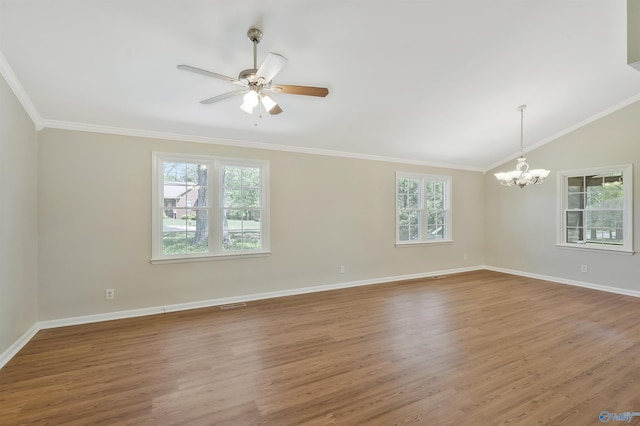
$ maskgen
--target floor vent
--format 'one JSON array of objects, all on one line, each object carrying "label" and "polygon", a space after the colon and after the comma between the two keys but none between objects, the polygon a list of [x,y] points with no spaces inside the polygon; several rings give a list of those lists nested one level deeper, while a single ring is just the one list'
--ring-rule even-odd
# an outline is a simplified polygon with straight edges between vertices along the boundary
[{"label": "floor vent", "polygon": [[447,276],[442,276],[436,275],[438,276],[432,276],[431,279],[436,280],[447,278]]},{"label": "floor vent", "polygon": [[230,304],[220,305],[220,309],[232,309],[246,306],[246,303],[242,302],[238,303],[234,303]]}]

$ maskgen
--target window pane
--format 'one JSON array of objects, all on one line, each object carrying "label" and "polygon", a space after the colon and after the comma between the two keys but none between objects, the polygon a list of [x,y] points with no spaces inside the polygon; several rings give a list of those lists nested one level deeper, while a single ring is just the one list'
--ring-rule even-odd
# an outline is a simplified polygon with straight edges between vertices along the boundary
[{"label": "window pane", "polygon": [[584,179],[581,175],[580,177],[571,177],[567,179],[568,191],[569,192],[584,192]]},{"label": "window pane", "polygon": [[253,167],[245,167],[225,166],[223,169],[223,206],[240,208],[243,207],[259,207],[262,202],[260,198],[261,193],[260,184],[260,169]]},{"label": "window pane", "polygon": [[571,209],[583,209],[584,207],[584,194],[578,193],[574,193],[572,194],[568,194],[568,208]]},{"label": "window pane", "polygon": [[623,211],[603,211],[601,214],[601,226],[605,228],[616,229],[623,229]]},{"label": "window pane", "polygon": [[419,240],[419,211],[415,210],[409,210],[400,212],[399,219],[399,238],[401,241],[414,240]]},{"label": "window pane", "polygon": [[241,167],[224,166],[223,169],[223,187],[226,189],[235,189],[241,187]]},{"label": "window pane", "polygon": [[431,181],[427,186],[427,193],[426,197],[427,201],[427,208],[430,210],[440,210],[444,209],[444,182],[440,181]]},{"label": "window pane", "polygon": [[235,210],[225,210],[223,222],[223,247],[225,251],[240,250],[248,250],[261,248],[261,234],[260,209],[237,209]]},{"label": "window pane", "polygon": [[260,207],[260,189],[248,188],[250,189],[243,189],[241,196],[242,197],[241,202],[242,206],[247,207]]},{"label": "window pane", "polygon": [[397,206],[398,209],[407,209],[408,207],[408,196],[409,195],[405,194],[398,193]]},{"label": "window pane", "polygon": [[606,181],[603,185],[603,194],[602,192],[603,203],[602,207],[605,209],[623,209],[624,203],[624,190],[622,182],[622,177],[618,178],[604,178],[607,179],[617,179],[612,181]]},{"label": "window pane", "polygon": [[601,219],[603,215],[602,212],[598,211],[585,211],[586,223],[586,227],[591,228],[600,227],[601,225]]},{"label": "window pane", "polygon": [[[566,184],[561,194],[567,207],[564,213],[565,243],[589,243],[583,247],[588,248],[594,244],[601,246],[608,245],[618,245],[630,250],[632,246],[632,235],[624,225],[624,220],[632,210],[632,205],[627,205],[625,190],[632,191],[632,165],[626,165],[617,170],[608,170],[601,168],[586,172],[581,176],[565,176]],[[627,187],[623,184],[627,180]]]},{"label": "window pane", "polygon": [[568,228],[567,231],[567,237],[566,239],[567,243],[575,243],[583,241],[583,228]]},{"label": "window pane", "polygon": [[420,184],[419,180],[411,179],[398,179],[398,207],[402,209],[415,209],[419,208],[419,190]]},{"label": "window pane", "polygon": [[187,253],[199,253],[208,251],[208,232],[201,231],[199,232],[187,232],[186,247]]},{"label": "window pane", "polygon": [[186,253],[186,232],[163,232],[163,254],[182,254]]},{"label": "window pane", "polygon": [[164,181],[169,182],[186,183],[187,179],[186,180],[187,175],[186,170],[186,164],[171,162],[164,162],[163,167]]},{"label": "window pane", "polygon": [[396,206],[398,218],[398,228],[397,233],[399,241],[425,241],[449,238],[450,224],[446,223],[447,213],[446,206],[450,195],[447,191],[449,186],[450,178],[426,175],[412,177],[398,177],[397,182],[397,193]]},{"label": "window pane", "polygon": [[445,232],[445,227],[442,225],[432,225],[428,226],[428,233],[427,237],[429,240],[436,239],[444,239]]},{"label": "window pane", "polygon": [[576,212],[568,211],[566,217],[567,225],[568,227],[572,227],[583,226],[583,212],[581,211]]}]

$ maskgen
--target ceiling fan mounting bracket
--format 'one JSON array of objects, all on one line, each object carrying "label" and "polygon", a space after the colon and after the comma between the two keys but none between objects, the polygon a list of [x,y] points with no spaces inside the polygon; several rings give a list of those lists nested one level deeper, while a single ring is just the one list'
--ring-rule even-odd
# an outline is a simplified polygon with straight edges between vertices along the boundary
[{"label": "ceiling fan mounting bracket", "polygon": [[263,35],[262,31],[256,28],[252,28],[248,30],[247,35],[247,36],[251,42],[255,43],[259,43],[262,39]]}]

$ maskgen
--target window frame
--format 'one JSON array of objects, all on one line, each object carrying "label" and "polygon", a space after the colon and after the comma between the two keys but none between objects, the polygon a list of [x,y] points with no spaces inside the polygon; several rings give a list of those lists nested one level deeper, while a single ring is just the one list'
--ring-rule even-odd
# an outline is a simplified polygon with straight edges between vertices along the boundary
[{"label": "window frame", "polygon": [[[262,256],[270,254],[269,177],[269,160],[221,157],[195,154],[152,152],[152,220],[151,230],[152,236],[151,263],[191,262],[196,261]],[[191,163],[206,164],[208,169],[207,178],[207,199],[209,236],[208,243],[208,251],[197,253],[163,254],[163,214],[166,209],[164,202],[164,171],[162,166],[164,162]],[[240,167],[251,167],[260,169],[260,199],[261,247],[257,249],[225,251],[223,247],[223,213],[225,209],[223,202],[223,183],[222,174],[225,166]]]},{"label": "window frame", "polygon": [[[395,217],[396,247],[408,247],[422,245],[447,244],[453,242],[452,199],[452,177],[445,175],[439,175],[397,171],[395,179],[395,208],[396,212]],[[420,239],[414,240],[400,240],[400,208],[398,205],[399,190],[398,185],[400,179],[415,179],[420,181],[420,190],[419,207],[420,214],[418,227]],[[427,238],[427,234],[428,226],[426,226],[429,211],[425,204],[427,182],[434,182],[435,181],[444,183],[444,201],[445,237],[441,239],[435,239],[431,240]]]},{"label": "window frame", "polygon": [[[633,164],[628,164],[614,166],[596,167],[563,171],[558,171],[557,188],[557,207],[556,246],[562,248],[624,254],[634,254],[633,245]],[[623,205],[622,209],[623,217],[623,245],[609,245],[601,243],[591,243],[585,241],[581,243],[569,243],[566,238],[567,218],[567,211],[584,211],[589,209],[568,209],[568,178],[585,177],[596,175],[622,173],[623,181]],[[586,229],[586,224],[582,226]]]}]

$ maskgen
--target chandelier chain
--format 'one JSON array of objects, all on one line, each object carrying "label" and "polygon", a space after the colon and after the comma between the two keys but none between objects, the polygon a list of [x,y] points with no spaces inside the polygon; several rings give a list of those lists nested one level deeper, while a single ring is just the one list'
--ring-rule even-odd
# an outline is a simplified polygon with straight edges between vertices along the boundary
[{"label": "chandelier chain", "polygon": [[524,106],[520,108],[521,116],[521,134],[520,153],[520,157],[523,157],[523,122]]}]

